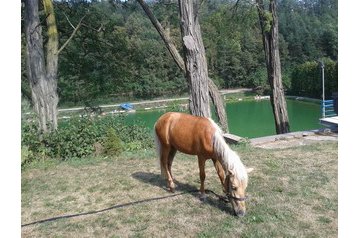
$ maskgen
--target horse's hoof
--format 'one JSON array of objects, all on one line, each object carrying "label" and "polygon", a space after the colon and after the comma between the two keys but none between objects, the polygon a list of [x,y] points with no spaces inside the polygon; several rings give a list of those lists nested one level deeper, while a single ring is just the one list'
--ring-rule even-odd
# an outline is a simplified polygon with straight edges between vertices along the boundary
[{"label": "horse's hoof", "polygon": [[173,193],[175,193],[175,188],[169,188],[169,191]]},{"label": "horse's hoof", "polygon": [[205,202],[206,202],[207,198],[206,194],[200,194],[199,197],[200,201]]},{"label": "horse's hoof", "polygon": [[221,200],[225,203],[229,203],[230,202],[228,198],[223,196],[221,196],[220,199]]}]

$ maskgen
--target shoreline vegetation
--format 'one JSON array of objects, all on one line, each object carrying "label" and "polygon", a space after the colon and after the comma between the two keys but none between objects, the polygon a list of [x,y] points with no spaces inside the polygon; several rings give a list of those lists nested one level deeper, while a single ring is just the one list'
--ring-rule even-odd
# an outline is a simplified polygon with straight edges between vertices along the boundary
[{"label": "shoreline vegetation", "polygon": [[[112,151],[116,152],[131,151],[153,147],[151,129],[146,127],[141,121],[136,121],[136,124],[126,124],[124,119],[127,113],[134,113],[128,112],[121,113],[117,104],[103,108],[99,111],[86,111],[80,108],[73,111],[65,111],[60,113],[59,117],[61,125],[56,132],[46,136],[39,136],[38,134],[36,121],[31,114],[22,114],[22,165],[38,160],[50,159],[61,160],[65,160],[73,158],[87,158],[94,155],[103,155],[112,154]],[[187,111],[187,98],[182,98],[162,99],[140,102],[134,102],[136,112],[162,110],[171,111]],[[269,100],[269,96],[260,96],[256,94],[249,89],[237,89],[223,92],[226,103],[253,100]],[[288,97],[294,99],[312,102],[320,101],[301,97]],[[115,114],[119,116],[110,116]]]},{"label": "shoreline vegetation", "polygon": [[[119,102],[114,100],[106,104],[101,104],[94,102],[89,106],[95,108],[100,108],[102,115],[122,113],[128,113],[146,111],[158,110],[168,108],[175,108],[179,107],[184,109],[187,108],[188,102],[188,97],[184,95],[170,98],[161,98],[150,100],[143,100],[139,101],[135,100],[130,103],[135,106],[135,110],[130,111],[120,110],[118,106],[122,103],[129,103],[127,101],[123,101]],[[270,96],[266,95],[259,95],[255,93],[253,89],[245,88],[237,88],[239,89],[220,90],[222,96],[225,102],[226,103],[244,101],[253,101],[268,100]],[[79,106],[75,107],[67,108],[61,107],[58,109],[59,115],[59,119],[65,119],[69,118],[72,114],[80,114],[80,117],[87,113],[85,112],[86,106]],[[292,99],[307,102],[318,103],[322,100],[313,98],[299,96],[287,95],[285,99]],[[24,112],[23,111],[24,116],[34,115],[30,108]]]}]

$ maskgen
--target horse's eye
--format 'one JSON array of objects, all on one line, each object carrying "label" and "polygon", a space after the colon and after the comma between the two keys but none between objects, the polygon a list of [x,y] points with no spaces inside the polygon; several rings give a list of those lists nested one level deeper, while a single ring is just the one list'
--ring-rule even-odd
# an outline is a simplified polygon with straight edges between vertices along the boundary
[{"label": "horse's eye", "polygon": [[237,190],[237,187],[234,187],[233,185],[232,190]]}]

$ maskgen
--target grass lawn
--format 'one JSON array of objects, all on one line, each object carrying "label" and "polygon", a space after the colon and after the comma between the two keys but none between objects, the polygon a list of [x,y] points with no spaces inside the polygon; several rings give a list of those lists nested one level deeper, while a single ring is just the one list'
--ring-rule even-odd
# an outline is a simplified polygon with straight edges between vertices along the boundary
[{"label": "grass lawn", "polygon": [[[246,145],[235,147],[245,165],[256,169],[249,175],[249,185],[247,191],[250,198],[247,202],[247,215],[242,218],[235,217],[230,204],[225,204],[210,193],[206,202],[201,202],[198,198],[198,193],[185,192],[199,188],[199,170],[196,158],[178,153],[173,164],[173,173],[178,185],[176,193],[170,193],[164,188],[166,183],[160,176],[160,171],[154,150],[122,154],[115,158],[91,158],[84,160],[71,160],[63,162],[43,162],[30,165],[22,170],[22,237],[256,237],[338,237],[338,194],[337,179],[338,149],[337,142],[322,142],[314,144],[284,149],[261,149]],[[222,194],[221,185],[211,162],[207,160],[206,169],[207,174],[206,188]]]}]

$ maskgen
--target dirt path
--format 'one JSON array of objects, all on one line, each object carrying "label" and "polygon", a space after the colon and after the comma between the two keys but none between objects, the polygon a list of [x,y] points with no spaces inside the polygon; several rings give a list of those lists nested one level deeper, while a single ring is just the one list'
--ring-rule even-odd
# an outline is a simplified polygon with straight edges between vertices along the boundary
[{"label": "dirt path", "polygon": [[338,133],[333,133],[316,130],[314,131],[310,131],[298,132],[290,133],[282,135],[276,135],[270,136],[251,139],[250,142],[252,146],[267,149],[278,149],[294,147],[313,144],[318,143],[324,141],[338,141]]},{"label": "dirt path", "polygon": [[[159,103],[176,101],[181,100],[186,100],[189,98],[187,97],[181,97],[179,98],[170,98],[164,99],[148,100],[136,102],[132,102],[131,104],[135,105],[152,104]],[[249,88],[239,88],[237,89],[228,89],[220,90],[220,92],[222,95],[231,94],[229,93],[248,92],[253,90]],[[61,109],[57,110],[60,112],[71,111],[75,111],[82,110],[85,108],[83,107],[77,107],[73,108],[69,108]],[[111,104],[103,105],[99,105],[99,107],[104,108],[118,107],[119,103],[116,104]]]}]

